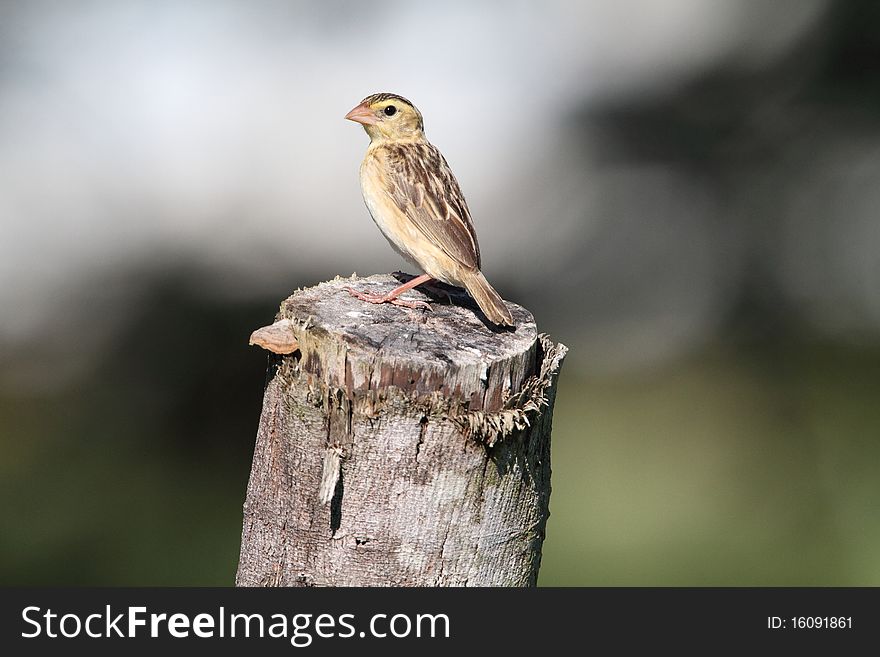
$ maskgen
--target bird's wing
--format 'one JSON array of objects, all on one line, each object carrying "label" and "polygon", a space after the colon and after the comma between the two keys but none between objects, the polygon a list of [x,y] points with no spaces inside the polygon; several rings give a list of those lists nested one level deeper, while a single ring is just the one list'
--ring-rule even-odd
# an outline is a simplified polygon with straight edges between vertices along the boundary
[{"label": "bird's wing", "polygon": [[480,269],[480,253],[475,232],[468,208],[457,181],[441,153],[431,143],[421,142],[412,144],[401,144],[388,147],[387,160],[387,174],[388,193],[396,205],[429,240],[458,262],[469,268]]}]

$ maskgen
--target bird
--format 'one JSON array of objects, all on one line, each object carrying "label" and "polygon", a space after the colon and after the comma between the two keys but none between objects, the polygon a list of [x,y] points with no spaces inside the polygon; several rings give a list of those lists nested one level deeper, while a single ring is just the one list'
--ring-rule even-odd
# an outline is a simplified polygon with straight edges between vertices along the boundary
[{"label": "bird", "polygon": [[386,294],[377,294],[346,288],[355,298],[372,303],[389,303],[409,307],[430,307],[425,302],[401,300],[400,295],[417,286],[435,280],[466,289],[489,321],[500,326],[514,326],[513,316],[501,297],[482,274],[480,250],[470,212],[459,185],[443,155],[425,136],[423,116],[413,103],[400,95],[389,93],[377,93],[367,97],[345,115],[346,119],[362,124],[371,141],[360,167],[360,183],[365,203],[375,223],[397,253],[425,272]]}]

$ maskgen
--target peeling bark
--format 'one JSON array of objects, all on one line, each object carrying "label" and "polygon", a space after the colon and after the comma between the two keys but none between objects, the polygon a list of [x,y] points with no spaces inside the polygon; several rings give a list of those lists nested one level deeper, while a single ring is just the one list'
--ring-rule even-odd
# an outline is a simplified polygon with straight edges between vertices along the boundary
[{"label": "peeling bark", "polygon": [[[567,349],[538,334],[532,315],[511,303],[516,330],[498,330],[483,321],[472,301],[450,288],[441,295],[451,303],[433,302],[431,311],[367,304],[347,294],[345,286],[385,293],[399,282],[382,274],[363,279],[338,279],[298,292],[283,302],[277,319],[299,348],[290,355],[272,355],[245,506],[237,586],[524,586],[536,584],[550,496],[550,435],[557,376]],[[419,290],[406,296],[424,298]]]}]

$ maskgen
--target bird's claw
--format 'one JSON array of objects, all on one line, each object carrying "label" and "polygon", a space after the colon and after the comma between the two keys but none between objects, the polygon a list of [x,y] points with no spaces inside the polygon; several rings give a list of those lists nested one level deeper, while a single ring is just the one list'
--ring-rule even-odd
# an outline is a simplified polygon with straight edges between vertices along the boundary
[{"label": "bird's claw", "polygon": [[359,292],[351,288],[345,288],[350,295],[360,300],[375,304],[389,303],[395,305],[414,309],[421,308],[432,310],[431,306],[427,302],[413,300],[413,301],[404,300],[398,297],[390,297],[386,295],[364,292]]}]

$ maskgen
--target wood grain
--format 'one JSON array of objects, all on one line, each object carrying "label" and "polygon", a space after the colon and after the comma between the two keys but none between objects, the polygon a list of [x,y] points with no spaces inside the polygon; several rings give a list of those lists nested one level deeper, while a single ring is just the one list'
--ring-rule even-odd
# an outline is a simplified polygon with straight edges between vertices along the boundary
[{"label": "wood grain", "polygon": [[366,278],[337,279],[297,292],[282,303],[278,317],[299,349],[287,355],[271,355],[244,514],[237,586],[523,586],[536,584],[550,496],[550,434],[557,377],[567,348],[539,335],[531,313],[509,303],[517,327],[499,331],[484,320],[471,300],[453,288],[438,289],[434,300],[415,289],[407,297],[432,301],[433,311],[363,303],[349,295],[344,288],[388,292],[406,278],[379,275]]}]

